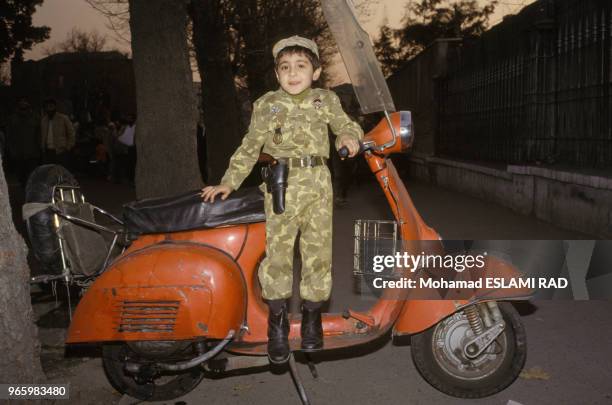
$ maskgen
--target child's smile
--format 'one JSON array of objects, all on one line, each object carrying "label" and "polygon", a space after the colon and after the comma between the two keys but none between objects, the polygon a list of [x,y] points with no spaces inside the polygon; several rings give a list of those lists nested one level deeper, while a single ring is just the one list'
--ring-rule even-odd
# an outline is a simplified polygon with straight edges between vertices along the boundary
[{"label": "child's smile", "polygon": [[276,71],[277,78],[282,89],[286,92],[293,95],[299,94],[305,90],[311,87],[313,81],[318,80],[322,69],[313,70],[313,66],[306,56],[298,53],[293,54],[283,55],[278,63]]}]

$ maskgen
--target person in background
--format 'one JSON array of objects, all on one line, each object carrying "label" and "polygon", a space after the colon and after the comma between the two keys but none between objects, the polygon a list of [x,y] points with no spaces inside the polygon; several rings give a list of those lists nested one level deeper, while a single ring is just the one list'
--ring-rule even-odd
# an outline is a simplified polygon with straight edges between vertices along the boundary
[{"label": "person in background", "polygon": [[[329,160],[332,177],[333,190],[334,194],[334,206],[337,208],[342,208],[348,205],[348,192],[355,179],[357,168],[357,161],[353,159],[341,159],[338,154],[331,151]],[[362,128],[363,126],[362,118],[359,114],[359,105],[351,89],[351,93],[344,92],[339,94],[340,101],[343,109],[352,120],[359,123]]]},{"label": "person in background", "polygon": [[44,106],[45,112],[41,120],[41,136],[40,143],[45,163],[49,163],[60,164],[64,166],[69,166],[69,154],[75,144],[75,131],[72,123],[68,116],[57,111],[57,103],[54,99],[50,98],[45,101]]},{"label": "person in background", "polygon": [[117,159],[116,166],[117,172],[116,181],[120,182],[123,176],[127,177],[129,183],[133,185],[135,176],[136,155],[135,140],[135,117],[132,113],[126,116],[125,125],[119,130],[120,134],[115,145],[114,154]]},{"label": "person in background", "polygon": [[104,145],[107,152],[108,161],[107,172],[107,181],[114,181],[114,178],[116,171],[115,167],[116,163],[115,148],[115,144],[117,137],[117,126],[114,122],[110,121],[107,126],[106,131],[104,131],[102,139]]},{"label": "person in background", "polygon": [[39,143],[39,122],[38,118],[32,110],[30,104],[24,96],[18,99],[16,109],[9,120],[7,128],[7,143],[8,155],[15,170],[19,181],[24,188],[30,174],[39,163],[41,157]]}]

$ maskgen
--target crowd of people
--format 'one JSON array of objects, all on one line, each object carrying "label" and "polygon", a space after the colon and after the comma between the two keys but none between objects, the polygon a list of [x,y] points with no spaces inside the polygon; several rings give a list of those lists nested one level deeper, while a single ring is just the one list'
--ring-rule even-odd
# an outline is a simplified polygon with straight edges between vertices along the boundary
[{"label": "crowd of people", "polygon": [[48,98],[44,101],[41,113],[36,112],[25,97],[20,97],[17,101],[13,112],[0,130],[0,151],[6,170],[14,172],[20,184],[24,187],[31,172],[40,164],[59,164],[70,170],[99,176],[116,183],[128,183],[133,185],[136,161],[135,134],[136,117],[132,114],[125,114],[121,119],[113,120],[108,113],[96,114],[95,120],[87,120],[81,123],[58,110],[58,102],[52,98]]},{"label": "crowd of people", "polygon": [[[14,111],[2,125],[0,121],[0,151],[6,169],[14,174],[24,189],[30,173],[40,164],[59,164],[76,173],[84,173],[105,179],[110,182],[134,185],[136,158],[135,136],[136,118],[134,114],[112,114],[101,96],[92,113],[79,120],[60,111],[65,109],[58,108],[58,101],[52,98],[45,99],[40,113],[33,108],[26,97],[21,97],[16,100]],[[335,151],[331,151],[329,164],[332,174],[335,199],[334,204],[338,209],[347,205],[347,195],[356,175],[356,162],[352,160],[341,161]],[[198,157],[203,178],[206,182],[206,156],[203,127],[198,125]]]}]

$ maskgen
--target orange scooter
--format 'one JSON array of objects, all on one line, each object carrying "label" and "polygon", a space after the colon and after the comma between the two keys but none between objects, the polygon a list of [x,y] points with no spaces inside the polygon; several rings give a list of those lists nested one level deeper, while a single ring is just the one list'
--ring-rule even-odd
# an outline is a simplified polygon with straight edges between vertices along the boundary
[{"label": "orange scooter", "polygon": [[[256,270],[265,252],[265,228],[262,203],[259,214],[245,215],[244,196],[232,197],[212,203],[224,217],[214,228],[155,233],[151,228],[110,264],[88,289],[75,310],[67,337],[67,343],[102,343],[104,368],[109,381],[118,391],[143,400],[169,400],[189,392],[202,380],[206,370],[219,372],[267,364],[267,307],[261,299]],[[369,311],[361,312],[327,313],[323,315],[324,347],[328,350],[364,344],[382,336],[391,328],[393,336],[412,335],[412,352],[416,366],[427,381],[443,392],[460,397],[482,397],[500,391],[514,380],[522,368],[526,354],[525,331],[515,310],[507,303],[497,303],[494,291],[475,290],[469,299],[442,300],[406,299],[406,289],[387,288]],[[393,153],[402,153],[410,147],[413,138],[410,112],[402,111],[390,115],[365,137],[363,154],[385,195],[393,212],[400,239],[408,250],[421,249],[423,239],[442,247],[437,233],[423,222],[388,156]],[[517,273],[513,267],[489,255],[486,261],[486,276],[507,278],[515,277]],[[290,342],[292,350],[300,350],[300,318],[293,316],[291,320]],[[308,401],[296,371],[292,355],[290,367],[304,404]],[[525,298],[531,292],[515,289],[511,298]],[[207,220],[214,222],[218,218],[211,214]]]},{"label": "orange scooter", "polygon": [[[125,251],[111,261],[108,254],[102,269],[77,306],[67,336],[67,343],[102,343],[103,365],[110,383],[120,392],[144,400],[169,400],[185,394],[197,386],[207,371],[220,373],[241,368],[267,365],[267,307],[262,300],[256,272],[265,252],[265,221],[261,194],[237,190],[225,201],[202,203],[198,191],[191,195],[127,205],[129,212],[126,230],[138,236]],[[526,289],[498,290],[474,289],[467,291],[448,290],[434,297],[404,288],[393,288],[389,285],[371,308],[363,313],[349,309],[341,313],[323,313],[324,351],[364,344],[385,336],[391,328],[393,336],[410,335],[412,355],[420,374],[438,390],[457,397],[474,398],[492,395],[510,385],[522,370],[526,356],[525,330],[515,309],[503,299],[526,299],[532,292]],[[411,115],[408,111],[396,112],[389,92],[366,33],[359,25],[348,0],[322,0],[322,7],[345,63],[363,113],[385,111],[385,118],[364,137],[362,154],[386,197],[395,219],[390,225],[398,234],[379,229],[384,225],[358,221],[355,234],[358,240],[378,239],[384,233],[393,247],[399,245],[404,252],[444,254],[444,245],[436,231],[426,225],[418,213],[389,156],[410,150],[414,137]],[[489,254],[478,276],[505,279],[518,277],[517,269]],[[289,339],[292,351],[300,349],[300,318],[292,316]],[[303,403],[309,402],[297,373],[294,358],[290,356],[289,367]],[[423,271],[409,272],[396,267],[388,277],[402,279],[425,277]],[[370,271],[367,264],[356,266],[361,273]],[[369,249],[358,249],[357,256],[364,256]],[[463,271],[460,276],[475,273]]]}]

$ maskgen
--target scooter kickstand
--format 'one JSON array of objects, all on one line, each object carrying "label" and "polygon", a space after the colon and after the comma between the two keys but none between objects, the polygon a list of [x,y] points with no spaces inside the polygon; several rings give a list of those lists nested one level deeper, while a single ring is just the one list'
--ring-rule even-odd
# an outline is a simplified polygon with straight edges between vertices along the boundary
[{"label": "scooter kickstand", "polygon": [[310,405],[310,403],[298,372],[295,360],[293,353],[291,353],[288,361],[290,373],[298,391],[301,401],[303,405]]},{"label": "scooter kickstand", "polygon": [[313,378],[317,379],[318,377],[318,372],[310,354],[308,353],[304,353],[305,358],[306,358],[309,369],[313,377]]}]

